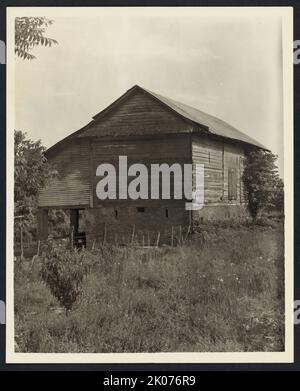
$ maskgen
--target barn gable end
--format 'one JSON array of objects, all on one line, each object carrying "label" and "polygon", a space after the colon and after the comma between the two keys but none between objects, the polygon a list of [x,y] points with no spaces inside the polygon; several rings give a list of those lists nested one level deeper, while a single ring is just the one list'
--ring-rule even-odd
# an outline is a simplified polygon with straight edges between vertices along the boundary
[{"label": "barn gable end", "polygon": [[193,127],[192,123],[182,118],[172,110],[164,105],[158,100],[142,89],[138,88],[133,90],[122,99],[98,115],[94,117],[94,121],[76,137],[114,137],[123,136],[142,135],[171,134],[191,131]]}]

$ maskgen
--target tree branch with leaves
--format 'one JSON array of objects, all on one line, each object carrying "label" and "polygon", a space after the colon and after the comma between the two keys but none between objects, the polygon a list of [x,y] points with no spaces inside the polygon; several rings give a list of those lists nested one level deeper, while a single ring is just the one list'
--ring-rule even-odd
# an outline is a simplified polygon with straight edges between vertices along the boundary
[{"label": "tree branch with leaves", "polygon": [[45,33],[47,28],[54,22],[44,17],[15,17],[15,54],[19,57],[25,60],[31,60],[37,58],[29,52],[34,48],[39,45],[51,47],[54,44],[59,44],[56,40],[51,38],[45,37]]},{"label": "tree branch with leaves", "polygon": [[14,206],[15,216],[21,215],[24,216],[23,220],[26,233],[30,234],[30,232],[36,224],[35,219],[37,208],[37,199],[39,189],[43,188],[47,183],[57,176],[57,172],[54,167],[52,167],[45,157],[46,148],[42,146],[41,141],[33,141],[27,138],[26,133],[15,129],[14,140],[15,169],[14,194]]}]

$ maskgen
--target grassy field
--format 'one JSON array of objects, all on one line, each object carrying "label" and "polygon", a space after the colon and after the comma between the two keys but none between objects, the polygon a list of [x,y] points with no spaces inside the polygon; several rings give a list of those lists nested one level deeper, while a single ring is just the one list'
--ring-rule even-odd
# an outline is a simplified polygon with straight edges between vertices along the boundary
[{"label": "grassy field", "polygon": [[84,277],[81,294],[70,312],[64,311],[40,276],[41,263],[37,260],[32,267],[31,262],[15,263],[15,331],[16,351],[25,352],[165,352],[278,351],[284,350],[284,258],[283,223],[277,220],[270,224],[244,225],[204,225],[200,232],[193,235],[192,241],[181,247],[164,247],[148,250],[129,248],[104,248],[84,253],[84,259],[91,261],[92,266]]}]

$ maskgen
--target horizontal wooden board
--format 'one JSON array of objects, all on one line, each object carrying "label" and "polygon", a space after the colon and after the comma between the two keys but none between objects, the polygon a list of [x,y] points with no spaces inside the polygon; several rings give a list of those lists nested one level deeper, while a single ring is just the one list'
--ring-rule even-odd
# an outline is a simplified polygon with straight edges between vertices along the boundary
[{"label": "horizontal wooden board", "polygon": [[55,167],[58,172],[58,177],[53,180],[48,186],[39,192],[38,203],[40,207],[53,207],[58,206],[85,205],[89,204],[90,191],[89,170],[89,146],[87,141],[83,140],[78,140],[78,141],[68,143],[63,150],[59,151],[51,158],[50,163]]},{"label": "horizontal wooden board", "polygon": [[189,137],[186,136],[182,137],[176,137],[169,139],[132,140],[125,141],[103,142],[93,142],[94,156],[94,160],[97,164],[97,161],[104,161],[117,160],[121,156],[127,156],[129,160],[133,161],[136,160],[145,161],[150,160],[152,161],[157,160],[162,161],[166,159],[174,159],[174,161],[184,158],[186,159],[190,159],[190,142]]},{"label": "horizontal wooden board", "polygon": [[[243,165],[244,151],[239,147],[231,144],[230,142],[224,141],[211,140],[207,137],[193,136],[192,147],[193,164],[195,165],[196,163],[204,165],[204,174],[205,202],[211,203],[212,202],[221,203],[228,202],[228,170],[233,168],[236,169],[236,184],[237,196],[235,202],[242,203],[246,200],[245,199],[242,181]],[[196,180],[194,171],[193,178],[194,186],[196,185],[195,180]]]},{"label": "horizontal wooden board", "polygon": [[92,125],[85,132],[81,133],[80,137],[84,137],[89,136],[93,137],[114,136],[144,134],[153,134],[172,133],[185,132],[193,127],[188,121],[182,119],[170,109],[163,105],[154,98],[140,89],[133,93],[125,100],[121,102],[98,119],[96,118]]}]

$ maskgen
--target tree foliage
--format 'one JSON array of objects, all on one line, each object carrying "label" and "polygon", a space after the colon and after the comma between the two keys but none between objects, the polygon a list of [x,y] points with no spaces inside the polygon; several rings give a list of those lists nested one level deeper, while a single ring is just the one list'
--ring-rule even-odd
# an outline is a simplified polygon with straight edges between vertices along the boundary
[{"label": "tree foliage", "polygon": [[82,292],[82,284],[84,276],[87,275],[89,268],[89,262],[84,259],[84,252],[72,251],[60,246],[55,246],[55,244],[50,242],[50,245],[45,255],[42,263],[41,276],[50,289],[52,294],[57,298],[61,305],[63,305],[67,312],[71,310],[78,297]]},{"label": "tree foliage", "polygon": [[268,210],[272,209],[283,210],[284,196],[283,182],[278,173],[278,169],[276,165],[277,156],[271,152],[260,149],[256,149],[248,152],[246,156],[243,176],[243,180],[248,200],[249,211],[254,220],[262,209]]},{"label": "tree foliage", "polygon": [[31,60],[37,58],[29,52],[34,48],[39,45],[51,47],[53,43],[54,44],[58,43],[55,39],[49,38],[44,36],[46,29],[54,22],[44,17],[15,17],[15,51],[16,55],[23,59]]},{"label": "tree foliage", "polygon": [[29,232],[35,224],[35,218],[37,206],[37,197],[39,189],[46,185],[47,182],[57,174],[55,169],[50,165],[45,157],[44,153],[46,149],[42,145],[40,140],[36,141],[33,141],[27,138],[26,133],[19,130],[15,130],[14,139],[15,170],[14,201],[14,207],[15,215],[20,215],[24,216],[23,221],[24,228]]}]

